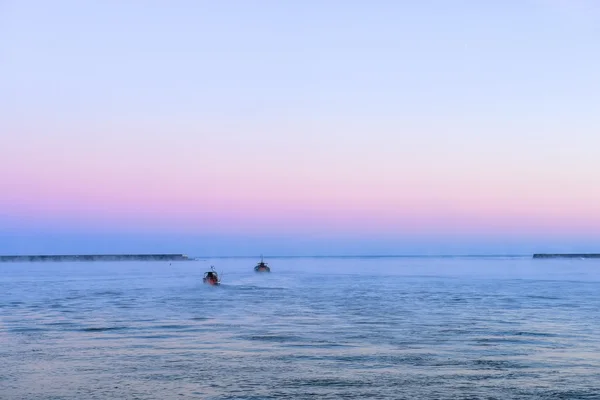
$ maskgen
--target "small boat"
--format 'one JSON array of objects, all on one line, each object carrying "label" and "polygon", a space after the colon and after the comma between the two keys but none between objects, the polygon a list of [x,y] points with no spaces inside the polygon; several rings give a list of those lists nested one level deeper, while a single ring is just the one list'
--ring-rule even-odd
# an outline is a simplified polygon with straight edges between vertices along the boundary
[{"label": "small boat", "polygon": [[215,268],[211,266],[211,270],[209,271],[204,273],[203,282],[203,283],[211,285],[219,285],[220,281],[219,277],[217,273],[214,269]]},{"label": "small boat", "polygon": [[270,272],[270,267],[263,261],[263,257],[261,255],[261,261],[255,266],[254,271],[262,273],[263,272]]}]

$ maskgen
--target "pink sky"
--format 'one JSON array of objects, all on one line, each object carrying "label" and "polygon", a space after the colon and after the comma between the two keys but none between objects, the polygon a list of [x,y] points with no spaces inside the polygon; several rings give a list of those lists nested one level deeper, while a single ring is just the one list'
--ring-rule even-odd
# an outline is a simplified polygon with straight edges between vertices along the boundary
[{"label": "pink sky", "polygon": [[241,168],[241,172],[222,170],[209,171],[200,161],[199,170],[164,171],[150,163],[143,169],[115,167],[109,157],[105,168],[96,160],[61,161],[60,155],[53,153],[52,157],[36,158],[38,164],[27,164],[2,182],[5,191],[1,201],[5,212],[26,222],[62,220],[64,224],[87,225],[93,230],[108,224],[128,228],[133,225],[149,229],[166,229],[184,232],[203,232],[208,229],[222,232],[291,231],[363,232],[372,234],[417,232],[424,233],[485,233],[509,234],[513,231],[532,233],[564,232],[579,233],[600,233],[600,202],[596,187],[562,181],[558,190],[553,181],[525,182],[517,176],[514,180],[467,180],[455,175],[432,176],[427,174],[392,177],[370,180],[360,176],[354,180],[323,174],[316,176],[290,175],[285,179],[276,175],[281,171],[268,172],[268,168],[257,168],[266,174]]},{"label": "pink sky", "polygon": [[600,63],[599,8],[592,2],[569,10],[536,1],[510,4],[482,2],[465,9],[439,1],[434,9],[416,2],[383,2],[374,7],[352,2],[342,10],[319,2],[282,2],[266,7],[229,7],[218,2],[205,9],[190,1],[180,8],[99,2],[78,5],[39,3],[35,8],[11,1],[0,29],[6,41],[0,102],[0,231],[51,229],[87,231],[123,230],[148,232],[281,234],[310,235],[317,233],[371,237],[401,234],[490,236],[508,238],[521,234],[596,238],[600,231],[600,112]]}]

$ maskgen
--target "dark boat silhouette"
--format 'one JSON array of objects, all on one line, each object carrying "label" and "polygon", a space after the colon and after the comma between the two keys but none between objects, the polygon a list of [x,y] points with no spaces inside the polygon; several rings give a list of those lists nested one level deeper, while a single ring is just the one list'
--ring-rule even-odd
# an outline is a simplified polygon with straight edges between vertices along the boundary
[{"label": "dark boat silhouette", "polygon": [[263,261],[263,257],[261,255],[261,261],[255,266],[254,271],[257,272],[261,273],[266,272],[270,272],[270,267]]},{"label": "dark boat silhouette", "polygon": [[214,269],[215,268],[211,266],[211,270],[204,273],[203,282],[203,283],[216,286],[216,285],[220,285],[220,279],[217,273]]}]

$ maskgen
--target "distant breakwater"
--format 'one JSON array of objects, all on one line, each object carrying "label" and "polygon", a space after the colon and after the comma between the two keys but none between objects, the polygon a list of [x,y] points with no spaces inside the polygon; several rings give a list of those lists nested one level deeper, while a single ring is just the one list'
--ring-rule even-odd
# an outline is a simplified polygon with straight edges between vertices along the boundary
[{"label": "distant breakwater", "polygon": [[0,255],[0,262],[60,262],[83,261],[187,261],[191,260],[188,256],[181,254],[100,254],[96,255],[92,254],[90,255],[3,255],[5,256]]},{"label": "distant breakwater", "polygon": [[596,253],[580,254],[543,254],[539,253],[541,254],[534,254],[533,257],[538,259],[545,258],[577,258],[581,259],[596,258],[600,258],[600,254]]}]

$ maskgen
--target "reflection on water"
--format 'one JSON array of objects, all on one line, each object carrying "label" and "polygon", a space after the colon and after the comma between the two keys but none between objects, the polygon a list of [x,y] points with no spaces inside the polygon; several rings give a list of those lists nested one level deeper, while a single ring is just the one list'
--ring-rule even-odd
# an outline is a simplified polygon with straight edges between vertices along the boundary
[{"label": "reflection on water", "polygon": [[[281,398],[363,399],[464,398],[512,399],[521,398],[600,398],[600,263],[593,261],[470,258],[466,259],[322,259],[271,259],[272,274],[259,276],[253,272],[254,260],[226,259],[206,262],[160,263],[0,264],[0,383],[2,399],[78,399],[139,398],[256,399]],[[212,263],[224,274],[221,288],[201,285],[203,271]]]}]

